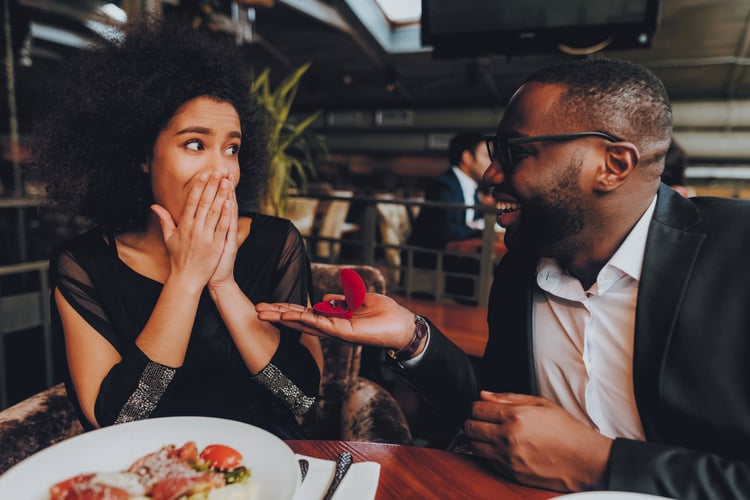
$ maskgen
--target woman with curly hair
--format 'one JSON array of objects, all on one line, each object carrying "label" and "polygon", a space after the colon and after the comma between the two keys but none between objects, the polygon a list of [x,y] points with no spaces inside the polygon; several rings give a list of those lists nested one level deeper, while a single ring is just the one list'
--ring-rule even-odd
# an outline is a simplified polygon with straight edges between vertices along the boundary
[{"label": "woman with curly hair", "polygon": [[288,221],[246,210],[256,206],[267,176],[263,113],[252,105],[248,71],[243,66],[238,48],[175,22],[142,20],[128,23],[120,40],[102,43],[71,60],[64,75],[55,81],[54,95],[35,131],[34,169],[47,186],[49,198],[59,206],[91,219],[97,227],[65,244],[51,262],[55,334],[64,335],[68,372],[67,387],[86,429],[150,417],[192,415],[224,417],[255,424],[285,438],[304,437],[296,417],[305,413],[315,403],[322,366],[322,352],[317,338],[295,332],[283,332],[257,319],[254,304],[261,301],[286,301],[308,304],[311,272],[300,233]]}]

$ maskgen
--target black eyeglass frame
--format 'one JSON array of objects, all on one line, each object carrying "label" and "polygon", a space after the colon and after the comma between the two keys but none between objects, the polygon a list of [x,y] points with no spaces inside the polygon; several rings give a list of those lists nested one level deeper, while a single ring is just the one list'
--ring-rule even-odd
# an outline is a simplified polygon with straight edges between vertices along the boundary
[{"label": "black eyeglass frame", "polygon": [[622,140],[608,133],[597,131],[580,132],[563,134],[537,136],[517,137],[512,138],[496,135],[491,135],[485,136],[485,141],[488,153],[491,161],[495,161],[497,151],[501,156],[501,167],[504,163],[508,168],[514,164],[510,147],[516,145],[534,142],[561,142],[573,140],[586,137],[598,137],[603,138],[610,142],[621,142]]}]

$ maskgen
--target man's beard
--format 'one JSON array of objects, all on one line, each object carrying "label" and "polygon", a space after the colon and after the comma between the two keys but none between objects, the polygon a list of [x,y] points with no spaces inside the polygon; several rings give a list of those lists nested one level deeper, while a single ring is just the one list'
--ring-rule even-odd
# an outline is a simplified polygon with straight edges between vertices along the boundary
[{"label": "man's beard", "polygon": [[537,194],[523,202],[518,231],[514,238],[518,237],[523,243],[527,250],[541,257],[565,258],[575,253],[580,246],[578,236],[582,231],[584,218],[580,187],[578,177],[582,163],[574,158],[561,174],[559,183],[543,194]]}]

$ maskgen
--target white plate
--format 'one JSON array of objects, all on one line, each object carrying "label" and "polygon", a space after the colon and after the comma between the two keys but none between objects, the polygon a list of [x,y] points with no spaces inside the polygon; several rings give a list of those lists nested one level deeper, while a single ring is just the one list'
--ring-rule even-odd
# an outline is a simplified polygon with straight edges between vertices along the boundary
[{"label": "white plate", "polygon": [[570,500],[578,499],[583,500],[657,500],[661,499],[668,500],[673,500],[666,497],[640,493],[615,491],[590,491],[588,492],[573,493],[555,497],[551,500],[559,499]]},{"label": "white plate", "polygon": [[199,450],[207,445],[216,443],[231,446],[243,455],[243,464],[251,469],[251,477],[257,484],[257,499],[287,500],[292,498],[299,480],[299,467],[293,452],[281,439],[262,429],[240,422],[225,419],[202,417],[164,417],[144,420],[122,424],[91,431],[53,445],[27,458],[6,471],[0,478],[0,498],[22,500],[46,500],[49,496],[48,490],[53,484],[78,474],[89,472],[114,471],[125,469],[138,458],[167,444],[183,445],[186,441],[194,441]]}]

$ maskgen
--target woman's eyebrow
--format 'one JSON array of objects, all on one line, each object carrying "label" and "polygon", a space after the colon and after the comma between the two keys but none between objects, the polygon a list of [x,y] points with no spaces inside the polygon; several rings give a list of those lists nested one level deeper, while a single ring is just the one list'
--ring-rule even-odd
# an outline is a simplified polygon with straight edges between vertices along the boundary
[{"label": "woman's eyebrow", "polygon": [[196,133],[206,135],[211,135],[211,129],[204,127],[195,126],[191,126],[178,131],[175,135],[181,135],[191,133]]},{"label": "woman's eyebrow", "polygon": [[[204,135],[212,135],[212,130],[208,128],[204,127],[196,126],[191,126],[178,131],[175,135],[181,135],[191,133],[196,133]],[[242,135],[240,131],[232,131],[227,134],[228,137],[242,139]]]}]

